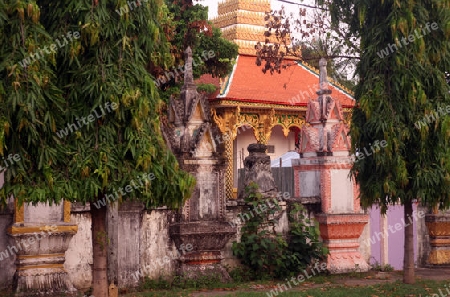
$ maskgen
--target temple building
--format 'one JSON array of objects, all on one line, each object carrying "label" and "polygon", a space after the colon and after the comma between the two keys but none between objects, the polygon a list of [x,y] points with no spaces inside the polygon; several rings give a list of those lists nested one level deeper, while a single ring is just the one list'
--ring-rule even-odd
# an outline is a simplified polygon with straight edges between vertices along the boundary
[{"label": "temple building", "polygon": [[[279,191],[271,174],[270,160],[291,151],[294,156],[292,162],[293,177],[291,197],[280,202],[281,210],[276,231],[285,235],[290,226],[288,219],[291,204],[303,204],[308,211],[308,215],[318,223],[321,238],[330,252],[326,268],[332,273],[368,271],[370,264],[389,265],[395,269],[402,269],[404,229],[403,206],[391,205],[384,216],[376,206],[363,210],[358,199],[359,188],[348,174],[354,160],[350,157],[351,143],[348,133],[351,112],[355,105],[351,92],[328,77],[325,58],[319,61],[320,71],[305,63],[292,59],[285,62],[293,65],[275,74],[263,73],[261,67],[256,65],[256,43],[264,41],[264,14],[271,9],[269,0],[227,0],[218,5],[218,16],[212,23],[221,28],[225,37],[240,46],[232,73],[221,79],[205,75],[196,82],[216,84],[218,90],[207,98],[197,92],[192,73],[192,49],[185,50],[186,67],[184,84],[179,96],[170,98],[167,119],[161,127],[167,144],[177,158],[181,168],[196,177],[197,184],[191,196],[178,211],[164,207],[147,208],[140,201],[115,201],[107,204],[107,268],[110,291],[137,286],[143,278],[157,279],[185,275],[189,276],[218,274],[225,281],[229,276],[224,267],[235,267],[240,262],[232,253],[232,243],[240,239],[240,229],[235,224],[249,208],[237,198],[238,170],[245,165],[246,183],[257,182],[261,193],[269,197]],[[12,196],[6,208],[0,209],[0,291],[12,287],[17,296],[30,296],[28,292],[63,294],[88,291],[93,281],[93,249],[97,240],[91,236],[92,218],[89,204],[63,202],[58,205],[24,203],[20,206]],[[415,202],[414,243],[414,258],[418,267],[430,266],[440,268],[450,265],[450,211],[429,210]],[[3,184],[4,173],[0,173],[0,189]]]},{"label": "temple building", "polygon": [[[268,145],[268,154],[273,159],[289,151],[295,151],[298,145],[300,132],[305,123],[306,106],[309,101],[317,97],[316,93],[319,89],[319,71],[306,63],[301,63],[291,59],[285,62],[294,65],[282,70],[280,74],[263,73],[261,66],[255,65],[256,57],[255,45],[259,42],[264,43],[265,22],[264,18],[265,12],[271,10],[270,0],[227,0],[218,4],[218,16],[212,21],[215,26],[221,28],[223,36],[227,39],[236,43],[239,47],[239,53],[232,71],[228,76],[222,79],[215,78],[205,75],[199,80],[204,83],[213,83],[218,87],[218,91],[209,97],[214,119],[221,131],[230,136],[223,139],[226,149],[226,155],[229,161],[226,178],[227,198],[232,199],[236,197],[238,183],[237,179],[238,169],[243,168],[243,161],[248,154],[247,148],[250,143],[258,142]],[[329,78],[333,95],[341,102],[345,118],[348,119],[354,103],[351,92]]]}]

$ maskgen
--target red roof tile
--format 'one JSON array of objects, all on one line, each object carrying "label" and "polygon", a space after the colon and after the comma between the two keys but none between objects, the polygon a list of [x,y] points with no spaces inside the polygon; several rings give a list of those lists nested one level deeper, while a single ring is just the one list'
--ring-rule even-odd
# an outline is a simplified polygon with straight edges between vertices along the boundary
[{"label": "red roof tile", "polygon": [[[272,76],[268,71],[265,75],[262,71],[262,67],[255,64],[256,56],[246,56],[240,55],[237,60],[237,64],[228,79],[224,94],[217,96],[217,99],[223,99],[244,102],[269,103],[273,104],[296,105],[305,106],[310,99],[318,98],[316,92],[318,90],[319,76],[311,69],[303,65],[295,65],[282,70],[281,74],[275,73]],[[355,102],[349,94],[335,86],[331,85],[333,99],[339,99],[343,107],[349,107],[353,106]],[[292,64],[293,60],[285,62]],[[210,80],[205,77],[205,81]]]},{"label": "red roof tile", "polygon": [[200,78],[195,80],[195,83],[198,84],[213,84],[217,86],[218,88],[220,85],[220,78],[218,77],[214,77],[210,74],[205,74],[200,77]]}]

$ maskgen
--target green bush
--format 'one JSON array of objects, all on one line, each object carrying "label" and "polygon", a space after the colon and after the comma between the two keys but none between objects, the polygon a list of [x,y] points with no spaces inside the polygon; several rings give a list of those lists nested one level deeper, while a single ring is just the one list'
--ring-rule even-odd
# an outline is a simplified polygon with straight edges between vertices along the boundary
[{"label": "green bush", "polygon": [[238,266],[233,268],[227,267],[226,268],[228,272],[234,283],[243,283],[255,280],[254,273],[251,269],[246,266]]},{"label": "green bush", "polygon": [[197,87],[197,91],[200,93],[205,92],[203,93],[210,94],[214,93],[217,89],[217,87],[213,84],[199,84]]},{"label": "green bush", "polygon": [[313,222],[305,216],[305,210],[301,204],[294,204],[289,213],[289,223],[290,229],[288,239],[288,253],[291,255],[286,259],[287,263],[285,265],[288,270],[297,272],[305,268],[312,263],[319,261],[324,261],[329,252],[327,248],[325,248],[319,238],[320,234],[318,222]]},{"label": "green bush", "polygon": [[303,208],[300,204],[295,204],[292,209],[289,216],[290,228],[289,233],[286,239],[275,231],[275,226],[278,220],[281,209],[276,199],[272,199],[273,207],[268,208],[265,200],[259,192],[257,184],[251,184],[245,189],[246,193],[245,202],[254,209],[265,209],[260,206],[265,204],[267,211],[252,211],[252,217],[242,226],[241,233],[241,242],[234,242],[232,247],[233,253],[240,259],[242,263],[253,271],[255,279],[278,278],[283,278],[287,276],[296,275],[308,266],[315,261],[323,260],[328,253],[319,240],[319,235],[318,226],[311,225],[311,222],[305,217]]},{"label": "green bush", "polygon": [[370,257],[374,259],[374,263],[372,264],[370,264],[372,270],[377,271],[385,272],[389,272],[394,271],[394,267],[393,267],[389,264],[382,265],[377,261],[376,261],[374,257]]}]

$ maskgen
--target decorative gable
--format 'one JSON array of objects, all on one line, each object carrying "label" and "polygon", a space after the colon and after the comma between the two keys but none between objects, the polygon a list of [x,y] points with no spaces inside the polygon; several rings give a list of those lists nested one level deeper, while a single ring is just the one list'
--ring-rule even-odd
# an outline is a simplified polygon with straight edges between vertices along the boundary
[{"label": "decorative gable", "polygon": [[216,151],[216,146],[211,133],[210,127],[208,127],[203,133],[199,132],[199,135],[197,143],[194,147],[195,147],[195,152],[194,150],[193,156],[198,158],[207,157],[211,157]]},{"label": "decorative gable", "polygon": [[351,144],[350,139],[348,135],[348,130],[347,126],[343,123],[342,122],[338,124],[337,124],[332,127],[330,132],[330,136],[328,140],[328,150],[333,151],[350,151],[351,147]]},{"label": "decorative gable", "polygon": [[192,121],[201,121],[201,122],[205,120],[204,113],[200,105],[200,103],[199,102],[196,106],[195,110],[192,115],[191,120]]},{"label": "decorative gable", "polygon": [[318,129],[311,126],[304,126],[301,132],[301,135],[300,150],[302,153],[309,152],[315,152],[319,151],[320,146],[319,131]]}]

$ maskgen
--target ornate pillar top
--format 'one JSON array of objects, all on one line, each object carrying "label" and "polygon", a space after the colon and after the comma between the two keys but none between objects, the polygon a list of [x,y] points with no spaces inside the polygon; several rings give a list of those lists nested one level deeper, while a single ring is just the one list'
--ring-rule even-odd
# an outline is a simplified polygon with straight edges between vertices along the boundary
[{"label": "ornate pillar top", "polygon": [[185,62],[184,81],[184,87],[186,87],[189,85],[194,83],[192,65],[193,61],[192,56],[192,51],[190,47],[187,47],[187,48],[184,53],[185,55]]},{"label": "ornate pillar top", "polygon": [[319,89],[317,93],[318,95],[325,94],[331,94],[331,89],[329,88],[329,84],[327,74],[327,61],[326,59],[322,57],[319,62]]}]

